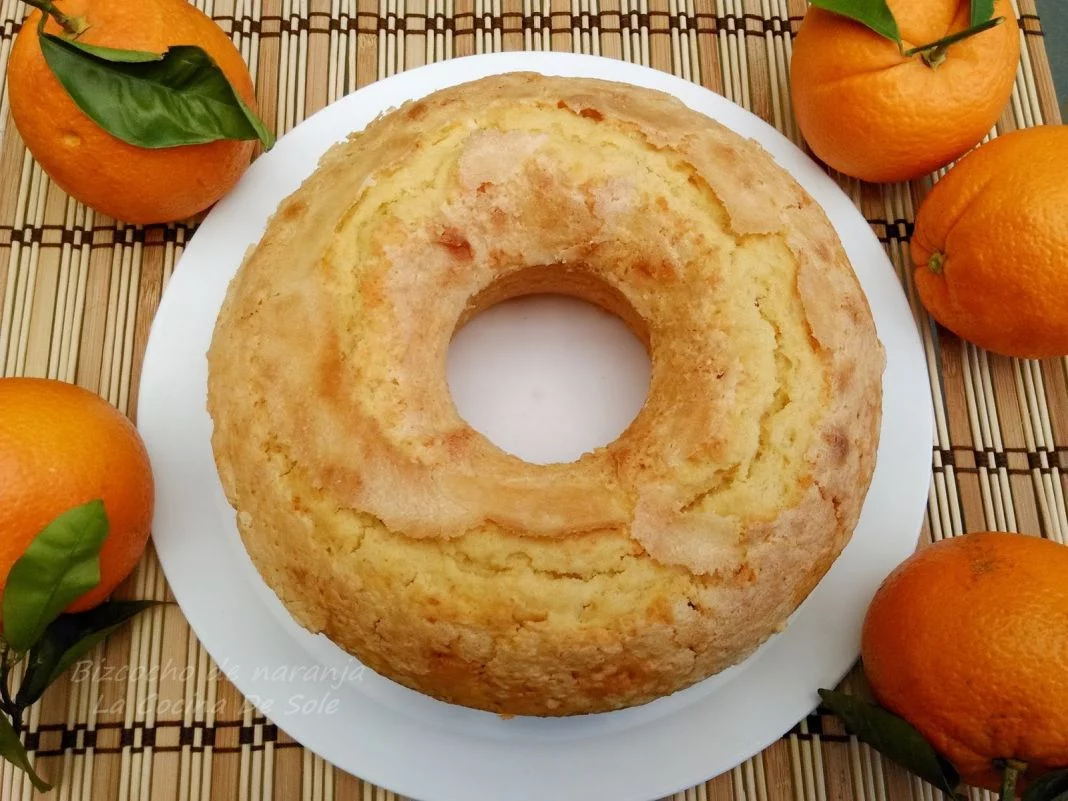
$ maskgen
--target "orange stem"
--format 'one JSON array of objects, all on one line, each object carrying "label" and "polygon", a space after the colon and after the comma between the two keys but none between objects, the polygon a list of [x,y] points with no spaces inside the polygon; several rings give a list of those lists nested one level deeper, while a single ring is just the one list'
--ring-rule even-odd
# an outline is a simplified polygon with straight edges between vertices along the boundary
[{"label": "orange stem", "polygon": [[27,4],[41,10],[43,14],[52,16],[63,29],[68,34],[73,36],[82,33],[87,27],[85,21],[80,18],[70,17],[62,12],[49,0],[24,0]]},{"label": "orange stem", "polygon": [[904,51],[903,56],[910,57],[916,55],[920,55],[928,66],[935,68],[945,59],[949,46],[999,25],[1004,22],[1005,17],[997,17],[967,29],[947,36],[933,42]]},{"label": "orange stem", "polygon": [[1028,767],[1027,763],[1014,759],[1005,759],[1004,764],[1001,788],[1000,787],[999,801],[1013,801],[1016,796],[1016,786],[1018,781],[1026,771]]}]

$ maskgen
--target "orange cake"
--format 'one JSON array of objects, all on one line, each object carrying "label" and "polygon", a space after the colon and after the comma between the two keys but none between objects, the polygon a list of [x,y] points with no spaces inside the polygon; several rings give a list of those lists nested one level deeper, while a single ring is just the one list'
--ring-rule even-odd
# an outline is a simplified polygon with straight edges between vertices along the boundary
[{"label": "orange cake", "polygon": [[[741,661],[784,624],[850,540],[871,478],[880,422],[883,354],[867,304],[838,239],[822,210],[762,148],[662,93],[609,82],[509,73],[441,91],[389,113],[326,153],[315,173],[281,205],[230,286],[209,351],[209,401],[218,469],[248,553],[267,582],[301,625],[327,636],[380,674],[445,701],[507,714],[565,715],[618,709],[665,696]],[[563,293],[586,299],[622,317],[648,346],[652,367],[649,398],[620,438],[570,463],[537,466],[501,451],[458,416],[446,383],[446,354],[452,334],[477,312],[504,299],[531,293]]]}]

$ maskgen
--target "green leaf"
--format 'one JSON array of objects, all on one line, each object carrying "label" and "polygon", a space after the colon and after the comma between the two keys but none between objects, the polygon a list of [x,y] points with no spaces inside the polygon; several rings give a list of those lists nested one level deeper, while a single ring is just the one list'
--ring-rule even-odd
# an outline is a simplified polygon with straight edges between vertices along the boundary
[{"label": "green leaf", "polygon": [[7,579],[2,600],[3,638],[14,651],[24,651],[36,643],[45,629],[67,605],[100,583],[99,552],[108,532],[108,522],[102,501],[98,499],[74,508],[62,514],[50,523],[39,533],[12,567]]},{"label": "green leaf", "polygon": [[26,750],[11,724],[4,715],[0,715],[0,756],[27,773],[33,786],[40,792],[46,792],[52,789],[52,785],[41,778],[34,770],[30,764]]},{"label": "green leaf", "polygon": [[905,720],[876,705],[836,691],[820,689],[819,694],[825,706],[842,719],[849,731],[880,753],[951,796],[960,780],[956,770],[937,754],[921,733]]},{"label": "green leaf", "polygon": [[161,148],[231,139],[243,140],[258,139],[269,149],[274,143],[274,137],[259,118],[248,107],[210,56],[200,47],[185,45],[171,47],[158,60],[121,60],[111,51],[101,55],[60,36],[44,33],[39,38],[45,60],[64,88],[82,111],[112,135],[132,145],[148,148]]},{"label": "green leaf", "polygon": [[811,5],[852,19],[864,25],[876,33],[899,44],[901,43],[901,37],[899,29],[893,14],[885,0],[810,0]]},{"label": "green leaf", "polygon": [[1064,769],[1048,773],[1029,783],[1027,789],[1022,796],[1022,801],[1068,801],[1068,769]]},{"label": "green leaf", "polygon": [[70,38],[63,38],[62,41],[90,55],[100,59],[116,63],[142,63],[162,60],[165,54],[147,51],[119,49],[89,44]]},{"label": "green leaf", "polygon": [[988,20],[993,16],[994,10],[995,0],[971,0],[971,10],[969,27],[974,27]]},{"label": "green leaf", "polygon": [[141,600],[137,601],[109,601],[85,612],[61,615],[53,621],[29,652],[25,673],[14,701],[20,711],[35,703],[44,692],[66,669],[110,634],[144,610],[161,603],[156,601]]},{"label": "green leaf", "polygon": [[12,669],[17,663],[18,657],[8,650],[5,643],[3,646],[3,650],[0,654],[0,711],[13,715],[15,715],[16,711],[8,690],[10,674]]}]

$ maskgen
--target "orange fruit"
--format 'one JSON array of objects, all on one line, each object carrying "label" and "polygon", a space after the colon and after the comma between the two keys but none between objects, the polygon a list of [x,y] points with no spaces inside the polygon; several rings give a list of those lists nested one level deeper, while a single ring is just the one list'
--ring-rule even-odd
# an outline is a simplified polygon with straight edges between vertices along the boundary
[{"label": "orange fruit", "polygon": [[[121,141],[103,130],[77,107],[46,64],[41,52],[37,29],[40,11],[33,11],[25,20],[13,46],[8,65],[8,89],[13,120],[32,155],[64,191],[97,210],[129,223],[151,223],[185,219],[207,208],[233,187],[250,162],[254,141],[221,140],[210,143],[159,149],[140,148]],[[247,104],[254,108],[254,87],[246,65],[227,35],[208,17],[184,0],[63,0],[54,4],[69,16],[83,18],[89,26],[79,37],[80,42],[109,47],[161,52],[176,44],[198,45],[212,57]],[[45,30],[58,35],[63,30],[50,18]]]},{"label": "orange fruit", "polygon": [[11,568],[33,538],[59,514],[94,499],[102,499],[110,526],[100,554],[101,583],[68,606],[67,611],[83,611],[100,603],[130,574],[146,547],[153,511],[154,486],[147,453],[136,429],[128,419],[99,396],[71,384],[47,379],[0,378],[0,583],[0,596]]},{"label": "orange fruit", "polygon": [[1006,355],[1035,358],[1068,355],[1068,314],[1064,311],[1068,290],[1068,126],[1041,126],[1004,134],[965,157],[939,181],[921,204],[911,242],[916,284],[923,304],[940,324],[982,347]]},{"label": "orange fruit", "polygon": [[[949,163],[977,143],[992,128],[1010,96],[1019,58],[1019,30],[1009,0],[996,0],[995,15],[1006,18],[1002,24],[949,46],[938,66],[930,66],[921,55],[904,56],[896,44],[852,20],[814,7],[807,11],[793,45],[791,84],[794,112],[800,129],[813,152],[825,163],[846,174],[869,181],[898,181],[919,177]],[[969,27],[970,0],[888,0],[903,39],[903,50],[928,44]]]},{"label": "orange fruit", "polygon": [[886,708],[911,722],[957,769],[968,784],[995,789],[1002,775],[995,761],[1012,758],[1028,764],[1025,780],[1068,765],[1068,547],[1035,537],[1002,533],[976,533],[941,541],[914,554],[889,576],[875,595],[867,614],[862,633],[862,662],[876,699]]}]

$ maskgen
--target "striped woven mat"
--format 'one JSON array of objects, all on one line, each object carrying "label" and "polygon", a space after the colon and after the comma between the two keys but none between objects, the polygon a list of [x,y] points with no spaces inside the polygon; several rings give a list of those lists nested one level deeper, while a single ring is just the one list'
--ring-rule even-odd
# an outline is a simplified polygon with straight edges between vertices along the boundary
[{"label": "striped woven mat", "polygon": [[[368,83],[418,65],[473,53],[527,49],[591,53],[639,62],[701,84],[747,107],[801,145],[791,113],[787,80],[792,37],[806,8],[802,0],[216,0],[196,3],[233,36],[255,77],[262,116],[281,134],[324,105]],[[174,603],[152,610],[108,641],[55,685],[32,711],[25,742],[39,769],[59,784],[53,798],[76,801],[119,799],[391,799],[392,794],[332,767],[301,747],[251,707],[212,663]],[[187,224],[143,228],[120,225],[69,200],[34,164],[10,121],[4,92],[0,120],[0,375],[51,376],[95,390],[132,416],[147,335],[159,298],[195,226]],[[840,179],[887,249],[912,300],[925,344],[936,419],[932,479],[924,535],[935,539],[987,528],[1026,531],[1068,543],[1064,473],[1068,466],[1068,363],[1017,361],[990,355],[934,328],[916,302],[906,258],[914,211],[931,180],[881,187]],[[714,780],[679,794],[678,799],[819,799],[929,799],[938,794],[848,737],[831,717],[811,714],[764,752]],[[1024,48],[1012,98],[997,131],[1060,121],[1034,0],[1015,0]],[[123,589],[124,596],[172,600],[157,561],[150,551]],[[25,12],[22,2],[0,0],[0,72]],[[0,800],[29,799],[33,790],[21,774],[5,764],[0,770]]]}]

